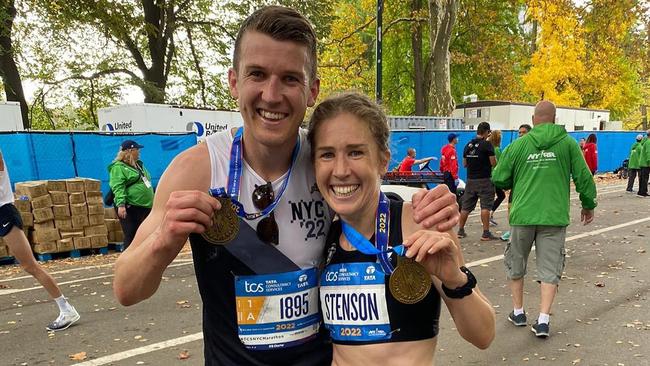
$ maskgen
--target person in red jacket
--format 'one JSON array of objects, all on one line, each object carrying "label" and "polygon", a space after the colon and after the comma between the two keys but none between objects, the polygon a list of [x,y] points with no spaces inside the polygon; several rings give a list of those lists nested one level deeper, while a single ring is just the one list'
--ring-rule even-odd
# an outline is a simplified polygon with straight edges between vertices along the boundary
[{"label": "person in red jacket", "polygon": [[398,168],[398,172],[411,172],[413,164],[421,164],[431,160],[435,158],[431,157],[427,157],[422,159],[416,159],[416,150],[413,148],[407,148],[407,156],[403,159]]},{"label": "person in red jacket", "polygon": [[455,194],[457,185],[456,182],[458,178],[458,163],[456,149],[455,147],[458,142],[458,134],[454,133],[450,133],[448,136],[448,144],[441,148],[440,170],[444,175],[444,182],[449,188],[451,192]]},{"label": "person in red jacket", "polygon": [[590,134],[587,139],[583,149],[584,158],[593,176],[596,173],[598,165],[597,160],[597,138],[595,134]]}]

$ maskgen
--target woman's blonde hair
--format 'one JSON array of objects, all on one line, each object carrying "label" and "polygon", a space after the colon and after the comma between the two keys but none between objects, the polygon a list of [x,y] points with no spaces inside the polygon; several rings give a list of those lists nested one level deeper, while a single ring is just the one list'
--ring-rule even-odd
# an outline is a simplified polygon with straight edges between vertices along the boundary
[{"label": "woman's blonde hair", "polygon": [[132,150],[136,150],[138,149],[134,149],[122,150],[120,149],[117,154],[114,160],[115,161],[120,161],[132,166],[136,166],[137,160],[136,158],[135,160],[135,155]]},{"label": "woman's blonde hair", "polygon": [[487,140],[495,147],[500,147],[501,143],[501,136],[502,138],[501,131],[499,130],[493,130],[495,131],[491,131],[491,133]]}]

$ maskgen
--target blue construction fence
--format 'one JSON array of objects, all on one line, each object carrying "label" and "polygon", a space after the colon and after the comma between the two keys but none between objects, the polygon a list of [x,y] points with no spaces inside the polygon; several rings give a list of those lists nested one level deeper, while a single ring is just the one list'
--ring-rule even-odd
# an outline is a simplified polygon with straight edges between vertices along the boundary
[{"label": "blue construction fence", "polygon": [[151,174],[154,188],[167,166],[176,155],[197,143],[196,134],[161,134],[157,133],[141,134],[111,134],[92,132],[32,132],[14,132],[0,133],[0,146],[9,174],[12,186],[16,182],[39,180],[50,180],[77,177],[93,178],[102,181],[102,192],[108,192],[108,166],[115,158],[123,141],[129,139],[135,141],[144,147],[140,152],[141,159]]},{"label": "blue construction fence", "polygon": [[[462,165],[462,154],[464,146],[476,135],[476,131],[460,130],[453,131],[447,130],[434,130],[430,131],[391,131],[391,161],[389,169],[395,168],[405,157],[408,148],[412,147],[416,149],[417,158],[435,157],[439,160],[431,161],[430,166],[431,170],[439,170],[439,163],[441,148],[448,143],[447,138],[448,134],[452,132],[459,135],[459,142],[456,147],[459,160],[459,178],[466,180],[466,170]],[[628,159],[631,146],[635,141],[636,136],[645,132],[633,131],[579,131],[569,132],[570,136],[577,140],[585,138],[592,133],[597,134],[598,158],[598,172],[611,172],[620,167],[624,159]],[[502,143],[501,148],[503,149],[518,136],[518,132],[513,130],[502,130]],[[414,170],[418,169],[414,165]]]}]

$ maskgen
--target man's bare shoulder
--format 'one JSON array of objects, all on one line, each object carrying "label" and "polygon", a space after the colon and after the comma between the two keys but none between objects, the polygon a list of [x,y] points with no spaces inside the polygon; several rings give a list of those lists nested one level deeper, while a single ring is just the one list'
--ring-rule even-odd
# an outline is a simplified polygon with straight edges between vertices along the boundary
[{"label": "man's bare shoulder", "polygon": [[174,158],[163,175],[163,179],[169,182],[174,186],[175,190],[180,189],[191,189],[206,190],[209,188],[211,177],[211,164],[208,149],[205,144],[200,144],[183,152]]}]

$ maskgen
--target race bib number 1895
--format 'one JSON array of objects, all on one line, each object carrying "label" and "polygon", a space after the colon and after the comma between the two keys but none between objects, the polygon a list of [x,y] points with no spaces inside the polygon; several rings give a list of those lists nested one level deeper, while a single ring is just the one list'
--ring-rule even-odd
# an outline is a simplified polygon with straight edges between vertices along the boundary
[{"label": "race bib number 1895", "polygon": [[295,346],[316,335],[319,328],[317,274],[315,268],[299,271],[265,275],[235,276],[236,306],[239,338],[248,349],[264,350]]}]

